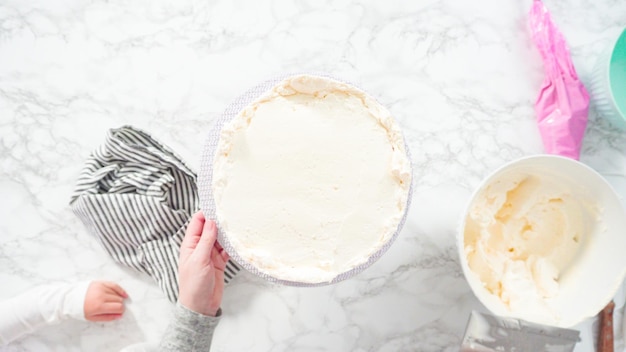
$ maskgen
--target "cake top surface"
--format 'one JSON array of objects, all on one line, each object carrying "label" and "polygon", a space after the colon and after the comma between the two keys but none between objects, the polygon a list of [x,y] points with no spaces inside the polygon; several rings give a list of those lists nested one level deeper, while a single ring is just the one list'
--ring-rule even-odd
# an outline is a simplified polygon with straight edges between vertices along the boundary
[{"label": "cake top surface", "polygon": [[247,106],[221,129],[213,163],[212,187],[217,219],[221,231],[239,258],[271,277],[294,282],[313,283],[330,282],[341,274],[363,265],[386,245],[397,231],[405,213],[411,180],[411,169],[400,130],[388,111],[364,92],[350,85],[324,77],[301,75],[284,79]]}]

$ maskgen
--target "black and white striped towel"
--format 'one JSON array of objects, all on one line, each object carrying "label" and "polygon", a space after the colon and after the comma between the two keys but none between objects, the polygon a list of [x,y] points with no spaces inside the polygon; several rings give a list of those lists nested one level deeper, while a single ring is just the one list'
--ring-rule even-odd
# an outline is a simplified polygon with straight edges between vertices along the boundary
[{"label": "black and white striped towel", "polygon": [[[172,150],[158,142],[145,132],[129,126],[108,130],[105,142],[90,155],[78,179],[76,188],[70,202],[72,210],[99,240],[107,252],[116,262],[149,275],[154,279],[173,303],[178,299],[178,263],[179,249],[191,216],[199,209],[196,181],[196,175]],[[227,284],[241,269],[230,260],[226,265],[225,278]]]}]

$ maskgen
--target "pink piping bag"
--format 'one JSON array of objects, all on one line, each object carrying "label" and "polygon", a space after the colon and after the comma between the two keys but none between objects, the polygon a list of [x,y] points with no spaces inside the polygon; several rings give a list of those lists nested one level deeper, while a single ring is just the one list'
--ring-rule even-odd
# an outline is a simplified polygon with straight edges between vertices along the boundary
[{"label": "pink piping bag", "polygon": [[545,78],[535,105],[539,130],[547,153],[559,155],[579,160],[582,141],[587,123],[589,100],[589,95],[583,84],[579,80],[572,62],[569,50],[562,34],[552,21],[550,14],[541,0],[534,0],[529,15],[529,21],[532,37],[542,57],[545,71]]}]

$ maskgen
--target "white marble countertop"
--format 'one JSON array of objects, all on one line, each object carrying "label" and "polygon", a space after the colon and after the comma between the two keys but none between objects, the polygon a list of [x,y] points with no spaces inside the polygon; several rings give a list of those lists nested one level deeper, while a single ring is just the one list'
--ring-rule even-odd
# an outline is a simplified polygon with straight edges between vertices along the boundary
[{"label": "white marble countertop", "polygon": [[[471,309],[484,310],[462,276],[454,240],[465,202],[483,177],[507,161],[543,151],[532,108],[543,78],[542,62],[528,35],[526,20],[531,0],[439,1],[227,1],[103,1],[42,1],[4,0],[0,6],[0,299],[11,297],[35,285],[53,281],[72,282],[91,278],[117,281],[131,293],[125,318],[111,324],[68,322],[45,329],[6,348],[10,351],[113,351],[131,343],[158,340],[170,317],[171,305],[152,280],[115,265],[70,210],[68,202],[76,178],[89,152],[102,142],[107,129],[127,124],[142,128],[178,152],[197,170],[205,132],[229,102],[249,87],[274,75],[296,71],[323,71],[355,82],[386,104],[402,125],[416,168],[416,187],[408,221],[396,242],[378,262],[357,277],[330,287],[301,289],[270,284],[244,273],[225,290],[224,315],[213,342],[213,351],[457,351]],[[626,1],[545,0],[570,45],[581,80],[588,82],[596,57],[610,38],[626,25]],[[626,135],[612,129],[592,108],[581,160],[604,175],[626,199]],[[576,351],[593,351],[592,320],[579,325],[583,339]],[[617,350],[623,350],[621,326],[617,326]]]}]

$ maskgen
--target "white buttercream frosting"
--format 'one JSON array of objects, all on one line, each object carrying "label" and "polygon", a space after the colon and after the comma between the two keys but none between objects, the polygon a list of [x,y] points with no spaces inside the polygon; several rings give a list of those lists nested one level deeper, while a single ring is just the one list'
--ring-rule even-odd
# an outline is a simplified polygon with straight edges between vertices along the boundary
[{"label": "white buttercream frosting", "polygon": [[251,104],[222,129],[213,165],[213,189],[219,226],[238,255],[264,273],[281,280],[311,283],[329,282],[338,275],[364,263],[393,236],[405,211],[411,178],[410,164],[399,128],[389,112],[371,97],[353,86],[323,77],[300,75],[284,80]]},{"label": "white buttercream frosting", "polygon": [[489,185],[479,193],[470,207],[467,217],[464,236],[465,251],[470,269],[479,276],[486,288],[495,295],[513,311],[542,307],[535,312],[528,312],[529,315],[547,315],[554,320],[554,313],[550,307],[549,300],[559,294],[559,281],[562,271],[566,269],[580,249],[593,216],[586,205],[564,186],[544,175],[520,174],[512,174],[501,178]]}]

